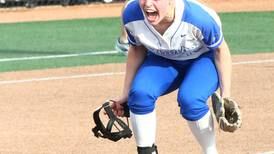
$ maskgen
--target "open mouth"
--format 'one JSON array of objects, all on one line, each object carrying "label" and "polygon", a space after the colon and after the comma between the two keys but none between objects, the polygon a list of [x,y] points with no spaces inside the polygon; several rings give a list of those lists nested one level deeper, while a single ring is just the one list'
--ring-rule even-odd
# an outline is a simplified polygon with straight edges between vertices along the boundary
[{"label": "open mouth", "polygon": [[145,11],[147,18],[147,20],[150,22],[155,22],[156,21],[158,16],[158,12],[156,11],[147,10]]}]

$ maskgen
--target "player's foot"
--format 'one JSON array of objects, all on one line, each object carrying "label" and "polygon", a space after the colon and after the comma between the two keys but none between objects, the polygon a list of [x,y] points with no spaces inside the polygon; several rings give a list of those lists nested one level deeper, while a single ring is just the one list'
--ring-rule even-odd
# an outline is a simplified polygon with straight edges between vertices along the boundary
[{"label": "player's foot", "polygon": [[115,45],[115,49],[120,53],[121,53],[125,55],[127,55],[129,47],[129,43],[127,41],[126,43],[122,42],[121,41],[119,37],[116,41]]}]

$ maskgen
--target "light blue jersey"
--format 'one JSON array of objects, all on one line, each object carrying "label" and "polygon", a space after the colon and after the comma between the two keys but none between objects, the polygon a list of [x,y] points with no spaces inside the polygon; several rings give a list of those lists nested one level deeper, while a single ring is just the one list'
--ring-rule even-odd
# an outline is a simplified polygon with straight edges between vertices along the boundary
[{"label": "light blue jersey", "polygon": [[202,5],[196,1],[186,0],[175,0],[175,18],[173,22],[163,35],[157,32],[147,20],[139,4],[139,0],[134,0],[129,2],[123,14],[123,21],[128,33],[128,38],[131,45],[136,46],[144,45],[152,54],[148,54],[143,63],[139,68],[132,82],[128,97],[128,104],[131,111],[136,114],[146,114],[151,112],[155,109],[156,101],[159,97],[178,89],[177,101],[179,105],[182,116],[186,119],[192,121],[198,120],[206,114],[209,109],[206,103],[209,96],[218,88],[219,84],[218,74],[214,61],[214,55],[215,49],[223,42],[223,37],[220,20],[216,13],[212,10]]},{"label": "light blue jersey", "polygon": [[142,45],[146,47],[149,51],[155,54],[168,59],[177,60],[185,60],[192,59],[196,58],[212,49],[216,48],[222,43],[223,37],[220,20],[218,16],[214,11],[210,9],[198,2],[194,0],[175,0],[176,4],[175,13],[175,17],[174,21],[171,26],[167,29],[163,35],[156,31],[152,25],[148,22],[139,4],[139,0],[133,0],[128,3],[123,14],[123,21],[128,33],[128,37],[130,44],[137,46]]}]

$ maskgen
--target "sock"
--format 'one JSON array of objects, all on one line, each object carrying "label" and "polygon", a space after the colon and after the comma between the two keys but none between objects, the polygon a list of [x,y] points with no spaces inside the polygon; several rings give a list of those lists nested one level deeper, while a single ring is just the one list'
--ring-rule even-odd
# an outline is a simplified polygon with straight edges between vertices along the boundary
[{"label": "sock", "polygon": [[141,115],[135,114],[130,111],[130,119],[133,131],[134,136],[138,147],[150,147],[155,143],[156,131],[156,111],[154,110],[153,112],[146,114]]},{"label": "sock", "polygon": [[188,124],[197,141],[198,141],[203,150],[205,154],[215,154],[219,153],[217,151],[215,138],[215,134],[213,120],[212,116],[210,111],[206,114],[200,119],[196,121],[188,121]]}]

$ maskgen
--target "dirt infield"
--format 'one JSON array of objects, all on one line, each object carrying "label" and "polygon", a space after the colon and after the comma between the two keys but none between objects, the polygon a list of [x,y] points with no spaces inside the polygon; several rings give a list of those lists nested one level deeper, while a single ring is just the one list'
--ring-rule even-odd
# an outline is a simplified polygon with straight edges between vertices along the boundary
[{"label": "dirt infield", "polygon": [[[111,98],[120,94],[123,77],[119,73],[124,71],[124,64],[119,64],[115,65],[109,64],[104,65],[59,69],[55,69],[40,71],[16,72],[4,73],[0,74],[0,101],[0,119],[1,123],[0,132],[0,153],[23,153],[40,154],[44,153],[69,154],[95,154],[99,153],[128,154],[135,153],[134,139],[126,140],[116,143],[94,137],[90,130],[94,125],[91,119],[92,111],[102,103],[107,98]],[[274,133],[273,120],[274,122],[273,110],[274,106],[273,102],[274,98],[273,93],[274,85],[273,81],[274,73],[274,63],[240,64],[238,62],[246,61],[274,59],[274,54],[257,54],[259,55],[241,56],[233,56],[234,62],[233,85],[232,96],[240,102],[243,114],[243,127],[237,132],[232,134],[216,131],[219,150],[221,154],[252,154],[274,150]],[[159,147],[159,151],[164,154],[177,154],[182,153],[187,154],[191,153],[196,154],[200,153],[200,149],[191,134],[185,122],[181,117],[176,102],[176,92],[163,97],[159,100],[157,108],[158,130],[157,143]],[[118,74],[108,75],[99,75],[108,72],[118,72]],[[82,75],[79,78],[75,75]]]},{"label": "dirt infield", "polygon": [[[0,73],[0,120],[1,124],[0,131],[0,154],[104,154],[108,153],[117,154],[134,154],[136,150],[133,138],[114,143],[106,140],[94,138],[90,130],[94,125],[91,118],[92,112],[95,108],[102,104],[105,99],[114,97],[120,94],[123,80],[124,64],[109,64],[103,65],[81,67],[15,72]],[[270,152],[274,153],[274,114],[273,116],[274,84],[273,80],[274,74],[274,54],[255,54],[251,55],[241,55],[233,56],[233,75],[232,79],[233,83],[232,96],[241,104],[243,115],[243,125],[241,129],[234,134],[220,132],[215,125],[217,138],[218,147],[220,154],[254,154],[266,152]],[[157,117],[158,121],[157,134],[157,143],[160,154],[197,154],[202,152],[189,130],[186,123],[179,114],[179,109],[176,102],[176,92],[175,92],[159,99],[157,103]],[[267,1],[250,0],[249,3],[262,2],[256,5],[258,6]],[[230,6],[237,6],[236,4],[232,5],[233,0],[226,0],[222,3],[231,3]],[[1,14],[0,18],[2,23],[4,19]],[[86,8],[79,7],[75,7],[81,10]],[[269,3],[270,7],[274,3]],[[245,2],[241,0],[237,2]]]}]

